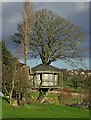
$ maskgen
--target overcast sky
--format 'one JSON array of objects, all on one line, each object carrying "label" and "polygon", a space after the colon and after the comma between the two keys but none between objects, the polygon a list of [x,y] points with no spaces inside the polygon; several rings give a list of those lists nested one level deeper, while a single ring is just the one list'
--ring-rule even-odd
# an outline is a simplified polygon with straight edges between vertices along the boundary
[{"label": "overcast sky", "polygon": [[[79,25],[84,33],[85,35],[85,41],[86,41],[84,45],[88,47],[89,43],[89,3],[87,2],[35,2],[34,4],[35,10],[43,9],[47,9],[51,10],[56,13],[62,17],[66,19],[72,23],[76,25]],[[22,17],[22,2],[18,3],[20,2],[4,2],[2,5],[2,37],[6,40],[4,41],[9,41],[7,43],[9,49],[14,50],[15,48],[13,45],[12,47],[10,41],[7,40],[9,40],[10,35],[11,35],[15,32],[17,28],[17,25],[20,21],[21,23]],[[68,67],[70,66],[65,66],[65,68]],[[35,63],[34,63],[31,65],[35,65]],[[54,63],[57,66],[59,63],[58,64]],[[60,66],[62,66],[63,67],[61,63]]]}]

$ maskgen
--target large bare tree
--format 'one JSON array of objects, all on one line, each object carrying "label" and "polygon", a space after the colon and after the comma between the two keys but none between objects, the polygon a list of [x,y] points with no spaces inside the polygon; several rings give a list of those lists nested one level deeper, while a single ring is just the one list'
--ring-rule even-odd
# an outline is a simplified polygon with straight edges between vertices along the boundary
[{"label": "large bare tree", "polygon": [[[82,62],[83,54],[84,52],[82,47],[81,44],[82,43],[84,42],[84,35],[79,26],[75,25],[61,17],[49,10],[44,9],[42,10],[36,11],[35,17],[36,16],[34,24],[32,28],[32,31],[30,31],[30,46],[31,50],[30,55],[33,57],[40,57],[43,64],[50,64],[54,61],[58,60],[59,59],[69,63],[69,64],[74,65],[78,65],[78,62],[81,66]],[[18,24],[18,32],[13,35],[15,36],[11,37],[16,41],[14,42],[21,42],[21,35],[22,37],[21,28],[21,24]]]}]

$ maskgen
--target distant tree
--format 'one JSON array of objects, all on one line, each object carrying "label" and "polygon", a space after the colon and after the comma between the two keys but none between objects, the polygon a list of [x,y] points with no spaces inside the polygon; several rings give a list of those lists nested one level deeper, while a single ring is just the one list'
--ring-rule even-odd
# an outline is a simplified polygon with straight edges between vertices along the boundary
[{"label": "distant tree", "polygon": [[78,84],[79,80],[79,76],[77,75],[73,75],[71,78],[72,88],[73,86],[76,90],[79,86],[79,82]]},{"label": "distant tree", "polygon": [[81,71],[79,71],[78,74],[71,75],[69,80],[70,80],[71,83],[74,88],[76,88],[80,87],[84,89],[88,89],[89,87],[89,76],[85,73],[86,74],[81,74]]},{"label": "distant tree", "polygon": [[[30,32],[30,46],[31,50],[30,55],[33,57],[40,57],[43,64],[49,64],[59,59],[64,60],[62,61],[67,62],[72,65],[77,65],[79,62],[81,66],[82,60],[82,53],[83,53],[81,48],[81,44],[84,40],[84,35],[79,26],[75,25],[61,17],[49,10],[43,9],[44,10],[40,10],[35,13],[36,19],[35,17],[35,22],[33,26],[31,31]],[[22,34],[21,29],[22,23],[20,24],[18,24],[17,31],[12,37],[13,40],[18,43],[21,43],[22,39]]]}]

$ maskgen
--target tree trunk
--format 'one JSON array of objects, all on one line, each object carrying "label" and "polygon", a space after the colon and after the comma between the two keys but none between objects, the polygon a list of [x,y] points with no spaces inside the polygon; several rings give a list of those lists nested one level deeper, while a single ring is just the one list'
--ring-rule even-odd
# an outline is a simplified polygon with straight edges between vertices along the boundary
[{"label": "tree trunk", "polygon": [[9,97],[9,102],[11,106],[12,103],[12,96],[14,88],[14,78],[12,81],[12,86]]}]

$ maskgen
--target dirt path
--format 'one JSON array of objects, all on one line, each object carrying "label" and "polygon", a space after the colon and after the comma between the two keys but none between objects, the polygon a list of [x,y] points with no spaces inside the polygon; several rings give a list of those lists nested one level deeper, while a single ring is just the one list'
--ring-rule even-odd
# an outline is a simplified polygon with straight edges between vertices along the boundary
[{"label": "dirt path", "polygon": [[72,92],[60,91],[50,91],[50,93],[59,94],[66,94],[64,95],[69,94],[71,94],[73,96],[84,96],[86,94],[83,94]]}]

